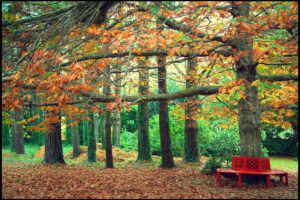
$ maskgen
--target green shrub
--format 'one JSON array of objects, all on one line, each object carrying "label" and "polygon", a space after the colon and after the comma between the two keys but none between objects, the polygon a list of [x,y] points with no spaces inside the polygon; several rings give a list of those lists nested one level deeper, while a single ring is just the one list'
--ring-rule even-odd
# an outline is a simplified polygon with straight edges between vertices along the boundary
[{"label": "green shrub", "polygon": [[206,156],[213,157],[218,157],[222,158],[223,161],[225,161],[228,166],[230,161],[231,162],[233,156],[236,156],[240,154],[240,139],[238,134],[236,133],[230,133],[225,131],[221,131],[220,133],[214,134],[212,139],[208,144],[206,148]]},{"label": "green shrub", "polygon": [[211,158],[207,161],[206,161],[205,165],[202,170],[202,173],[209,174],[216,173],[216,169],[222,167],[222,164],[224,160],[221,158],[213,157],[209,157]]},{"label": "green shrub", "polygon": [[126,151],[137,151],[138,137],[138,133],[137,131],[133,132],[130,132],[125,129],[126,128],[121,128],[120,131],[120,144],[121,148],[125,150]]}]

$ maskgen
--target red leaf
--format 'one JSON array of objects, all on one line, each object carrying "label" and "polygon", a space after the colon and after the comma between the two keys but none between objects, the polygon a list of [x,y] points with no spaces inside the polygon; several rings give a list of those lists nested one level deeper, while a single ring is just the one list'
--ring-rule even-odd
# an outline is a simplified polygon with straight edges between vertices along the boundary
[{"label": "red leaf", "polygon": [[129,112],[130,111],[129,104],[126,102],[124,102],[125,106],[127,106],[127,111]]},{"label": "red leaf", "polygon": [[119,96],[116,100],[117,103],[120,103],[120,98]]}]

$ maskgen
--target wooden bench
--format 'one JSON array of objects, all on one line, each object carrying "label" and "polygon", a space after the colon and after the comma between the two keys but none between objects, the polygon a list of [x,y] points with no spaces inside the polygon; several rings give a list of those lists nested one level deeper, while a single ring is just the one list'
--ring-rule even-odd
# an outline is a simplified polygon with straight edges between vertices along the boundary
[{"label": "wooden bench", "polygon": [[[283,179],[283,175],[284,177],[285,175],[286,185],[288,185],[288,173],[282,170],[271,170],[270,163],[270,158],[262,158],[248,157],[244,157],[234,156],[232,162],[232,168],[221,168],[217,169],[217,181],[221,186],[221,174],[237,174],[239,182],[239,187],[241,187],[242,177],[243,174],[267,175],[267,188],[271,187],[270,186],[270,176],[272,175],[276,175],[280,176],[280,180],[282,183]],[[244,182],[246,177],[247,176],[244,176]]]}]

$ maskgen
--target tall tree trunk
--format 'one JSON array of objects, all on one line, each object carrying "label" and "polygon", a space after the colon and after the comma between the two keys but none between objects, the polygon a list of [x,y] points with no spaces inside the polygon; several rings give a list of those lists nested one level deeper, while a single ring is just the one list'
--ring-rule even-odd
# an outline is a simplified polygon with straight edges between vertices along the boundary
[{"label": "tall tree trunk", "polygon": [[[150,161],[152,160],[151,155],[150,147],[149,130],[148,106],[148,103],[142,103],[138,104],[138,115],[137,113],[138,121],[138,154],[137,161],[144,161],[142,160]],[[142,95],[146,95],[149,89],[149,85],[148,80],[149,82],[149,76],[148,71],[147,69],[139,68],[139,94]],[[142,60],[140,65],[144,65],[147,63],[143,60]],[[146,59],[148,59],[143,57],[142,59]]]},{"label": "tall tree trunk", "polygon": [[89,137],[88,154],[88,162],[96,162],[96,144],[95,139],[94,124],[93,113],[90,113],[89,116],[90,118],[88,131],[89,133]]},{"label": "tall tree trunk", "polygon": [[88,146],[88,136],[89,130],[87,129],[89,129],[88,125],[89,127],[89,122],[86,120],[84,120],[83,123],[83,146]]},{"label": "tall tree trunk", "polygon": [[[106,104],[105,106],[105,123],[104,130],[105,130],[103,135],[105,135],[105,139],[106,159],[106,168],[112,168],[114,167],[113,162],[112,148],[111,139],[111,112],[110,110],[106,108]],[[104,87],[104,94],[109,95],[110,91],[110,87],[111,86],[107,85],[105,86]],[[107,74],[109,75],[110,73],[110,66],[107,66],[106,69]],[[106,78],[106,83],[109,84],[109,80],[110,79]]]},{"label": "tall tree trunk", "polygon": [[73,153],[72,158],[75,158],[79,156],[80,154],[80,149],[79,140],[78,131],[77,124],[73,124],[72,126],[72,130],[73,146]]},{"label": "tall tree trunk", "polygon": [[82,147],[83,145],[83,131],[84,127],[83,129],[84,124],[82,119],[78,124],[78,128],[79,138],[79,142]]},{"label": "tall tree trunk", "polygon": [[24,110],[22,109],[17,109],[16,114],[16,121],[17,125],[16,132],[16,154],[25,154],[24,145],[24,137],[23,122],[23,118]]},{"label": "tall tree trunk", "polygon": [[[197,112],[197,108],[198,106],[193,103],[189,103],[188,101],[192,101],[198,99],[197,94],[196,96],[188,97],[185,98],[187,105],[186,109],[185,110],[185,114],[187,118],[185,120],[185,134],[184,141],[185,139],[184,152],[184,161],[187,162],[199,162],[198,138],[198,127],[197,120],[192,118],[193,114],[193,113]],[[195,81],[193,77],[193,76],[197,71],[196,66],[197,68],[197,64],[193,59],[189,59],[191,60],[188,60],[187,70],[187,76],[191,79],[187,79],[186,84],[186,88],[190,88],[195,85]]]},{"label": "tall tree trunk", "polygon": [[12,152],[16,152],[16,133],[17,135],[16,130],[16,120],[15,116],[16,114],[14,110],[11,114],[12,118],[11,131],[12,136],[11,149]]},{"label": "tall tree trunk", "polygon": [[[241,146],[241,156],[250,157],[261,157],[261,115],[259,107],[258,92],[257,87],[250,86],[253,81],[255,81],[256,71],[256,65],[253,58],[253,43],[251,38],[249,34],[239,30],[238,35],[239,37],[235,37],[234,45],[237,50],[237,53],[242,52],[248,52],[247,56],[241,56],[237,62],[236,60],[237,70],[237,80],[247,80],[248,84],[249,85],[245,86],[246,99],[242,99],[238,101],[239,113],[239,117],[238,121]],[[235,6],[233,12],[238,16],[242,16],[247,18],[249,15],[249,3],[243,3]]]},{"label": "tall tree trunk", "polygon": [[[114,111],[113,126],[113,130],[114,142],[115,146],[119,147],[120,149],[120,134],[121,118],[121,114],[116,108]],[[117,95],[120,96],[121,94],[121,87],[118,86],[121,85],[122,81],[121,80],[121,74],[119,73],[116,74],[116,80],[117,78],[116,84],[118,85],[116,91]]]},{"label": "tall tree trunk", "polygon": [[99,119],[99,111],[97,110],[94,114],[94,124],[95,138],[95,142],[98,143],[99,141],[99,134],[100,130]]},{"label": "tall tree trunk", "polygon": [[[169,124],[168,106],[168,102],[167,100],[163,100],[159,102],[159,116],[160,136],[161,143],[162,159],[162,163],[161,167],[166,168],[172,168],[175,166],[171,149],[170,129]],[[165,67],[166,59],[163,55],[163,57],[158,56],[157,58],[159,67],[158,70],[158,84],[159,92],[160,94],[167,93],[166,78],[166,69]]]},{"label": "tall tree trunk", "polygon": [[102,142],[102,149],[106,149],[106,119],[107,117],[106,112],[107,114],[106,110],[107,110],[106,108],[107,104],[102,104],[104,105],[103,112],[104,110],[103,114],[102,127],[103,127]]},{"label": "tall tree trunk", "polygon": [[[44,144],[45,138],[45,134],[41,132],[37,133],[39,134],[39,140],[38,144],[39,146],[43,146]],[[42,109],[38,109],[38,112],[40,117],[38,121],[38,124],[41,124],[44,120],[45,119],[44,115],[44,111]],[[38,103],[40,101],[39,99]]]},{"label": "tall tree trunk", "polygon": [[57,122],[50,124],[50,128],[49,132],[45,134],[45,156],[44,160],[46,164],[50,164],[59,163],[65,164],[65,162],[63,156],[62,146],[61,133],[61,115],[55,117],[58,117],[58,122]]}]

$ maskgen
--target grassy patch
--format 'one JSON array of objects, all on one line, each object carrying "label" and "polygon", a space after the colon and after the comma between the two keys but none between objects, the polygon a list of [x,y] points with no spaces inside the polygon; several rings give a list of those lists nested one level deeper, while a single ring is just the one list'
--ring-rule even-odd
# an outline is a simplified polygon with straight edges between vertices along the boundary
[{"label": "grassy patch", "polygon": [[277,169],[291,171],[298,171],[298,161],[296,161],[295,162],[294,157],[284,156],[270,156],[271,168],[272,169]]}]

